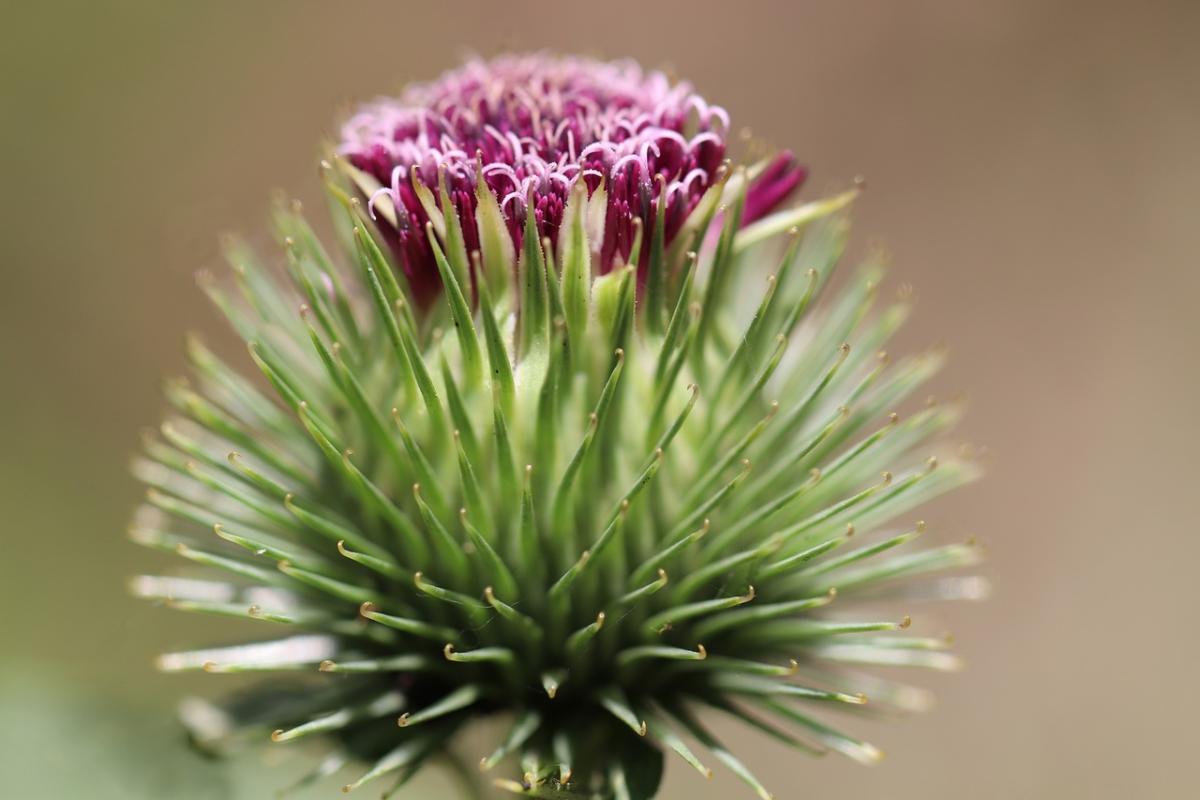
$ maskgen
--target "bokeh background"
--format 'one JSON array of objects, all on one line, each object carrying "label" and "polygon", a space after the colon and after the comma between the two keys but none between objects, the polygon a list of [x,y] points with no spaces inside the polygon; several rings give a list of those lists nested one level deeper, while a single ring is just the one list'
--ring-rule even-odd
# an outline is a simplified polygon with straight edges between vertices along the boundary
[{"label": "bokeh background", "polygon": [[[316,145],[350,104],[452,66],[464,53],[543,47],[638,59],[682,74],[761,138],[794,148],[813,169],[809,195],[863,173],[870,183],[856,216],[859,241],[880,240],[894,253],[895,277],[915,284],[920,303],[904,344],[949,343],[953,359],[936,390],[971,396],[964,437],[990,446],[989,479],[933,507],[929,517],[947,537],[976,535],[989,545],[993,600],[942,612],[969,664],[965,672],[928,679],[942,700],[932,712],[868,731],[890,756],[873,770],[831,758],[811,761],[754,738],[752,761],[780,797],[945,798],[1182,798],[1195,792],[1200,531],[1196,531],[1200,209],[1200,6],[1192,2],[885,2],[464,2],[0,2],[0,427],[0,796],[8,798],[268,798],[290,765],[268,770],[259,757],[215,765],[185,751],[171,714],[180,693],[222,686],[151,671],[154,652],[203,640],[206,624],[127,599],[123,581],[149,562],[122,534],[139,490],[125,469],[141,430],[160,416],[159,377],[181,371],[184,330],[221,330],[192,281],[193,271],[216,263],[218,232],[264,230],[268,191],[281,186],[317,208]],[[687,769],[672,769],[665,798],[747,797],[725,774],[707,784]],[[448,785],[431,776],[405,796],[447,798]],[[335,781],[310,796],[333,797]]]}]

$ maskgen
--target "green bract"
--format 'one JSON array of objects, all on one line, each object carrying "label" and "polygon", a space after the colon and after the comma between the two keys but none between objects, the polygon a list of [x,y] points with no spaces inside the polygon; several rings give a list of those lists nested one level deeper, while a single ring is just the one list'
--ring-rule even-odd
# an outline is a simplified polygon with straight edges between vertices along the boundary
[{"label": "green bract", "polygon": [[594,274],[604,197],[575,183],[554,249],[529,225],[518,253],[494,201],[479,197],[478,238],[491,252],[468,254],[455,211],[441,198],[441,229],[427,228],[444,289],[428,308],[414,304],[344,164],[325,165],[340,244],[326,251],[295,207],[276,210],[283,263],[261,264],[246,247],[230,247],[233,281],[205,278],[203,285],[245,343],[262,379],[248,378],[197,341],[188,344],[195,378],[168,385],[172,414],[135,468],[151,489],[131,531],[137,542],[176,553],[195,566],[175,575],[136,577],[134,591],[177,609],[259,620],[268,641],[162,655],[162,669],[282,673],[221,707],[189,700],[183,714],[198,744],[217,750],[243,739],[283,742],[320,734],[330,750],[309,778],[362,762],[346,790],[377,780],[399,787],[427,760],[446,751],[454,733],[482,716],[507,715],[512,725],[481,766],[511,765],[497,785],[533,797],[647,798],[656,794],[665,750],[708,775],[710,758],[732,769],[763,799],[772,796],[700,717],[714,709],[808,752],[836,751],[868,763],[880,753],[827,719],[866,704],[913,705],[915,690],[855,671],[857,665],[955,666],[943,640],[902,634],[905,606],[882,612],[868,604],[974,595],[978,579],[926,577],[978,559],[969,543],[916,549],[909,543],[924,528],[909,511],[975,476],[970,463],[932,459],[929,442],[957,420],[958,408],[936,404],[899,417],[893,412],[939,368],[936,353],[890,363],[880,350],[908,313],[903,299],[873,314],[883,270],[875,258],[828,290],[845,241],[853,191],[740,225],[748,171],[724,171],[667,249],[661,230],[650,230],[649,265],[640,286],[633,267]]}]

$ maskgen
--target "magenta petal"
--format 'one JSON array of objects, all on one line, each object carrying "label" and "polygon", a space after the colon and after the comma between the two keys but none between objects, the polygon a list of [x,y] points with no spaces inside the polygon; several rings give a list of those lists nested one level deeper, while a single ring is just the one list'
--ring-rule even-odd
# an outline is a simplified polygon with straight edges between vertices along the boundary
[{"label": "magenta petal", "polygon": [[777,155],[758,178],[754,180],[748,190],[743,215],[743,225],[751,223],[767,215],[779,206],[804,182],[808,174],[807,168],[799,164],[790,151],[784,151]]}]

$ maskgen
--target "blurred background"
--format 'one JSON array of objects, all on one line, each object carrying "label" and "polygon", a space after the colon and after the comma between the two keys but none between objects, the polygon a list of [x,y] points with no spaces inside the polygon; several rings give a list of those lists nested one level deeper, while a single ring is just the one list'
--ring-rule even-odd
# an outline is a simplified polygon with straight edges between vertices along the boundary
[{"label": "blurred background", "polygon": [[[161,676],[150,668],[155,652],[204,641],[218,626],[127,599],[123,582],[150,563],[122,534],[140,490],[125,468],[142,429],[161,415],[160,377],[182,371],[184,330],[221,331],[191,275],[217,262],[217,233],[265,231],[268,191],[280,187],[318,207],[317,144],[351,103],[439,73],[467,53],[536,47],[626,57],[677,71],[761,138],[794,149],[813,170],[808,197],[862,173],[870,182],[855,219],[859,242],[882,241],[894,255],[893,281],[913,282],[920,302],[902,344],[949,343],[952,359],[936,390],[972,398],[963,436],[990,447],[989,479],[933,506],[928,517],[948,537],[978,536],[989,546],[993,599],[940,612],[969,664],[964,672],[924,679],[941,697],[932,712],[866,731],[889,757],[873,770],[831,757],[814,762],[755,738],[750,761],[780,796],[895,798],[1189,797],[1200,700],[1195,688],[1200,534],[1195,527],[1200,270],[1195,198],[1200,169],[1200,6],[1192,2],[843,2],[539,3],[91,2],[0,3],[0,160],[0,272],[8,288],[0,293],[0,509],[0,795],[9,798],[267,798],[286,776],[254,756],[229,764],[205,762],[182,747],[173,707],[184,691],[221,691],[220,678]],[[666,799],[748,797],[727,773],[708,784],[683,767],[669,772]],[[433,775],[404,796],[445,798],[451,790]],[[334,797],[336,780],[310,796]]]}]

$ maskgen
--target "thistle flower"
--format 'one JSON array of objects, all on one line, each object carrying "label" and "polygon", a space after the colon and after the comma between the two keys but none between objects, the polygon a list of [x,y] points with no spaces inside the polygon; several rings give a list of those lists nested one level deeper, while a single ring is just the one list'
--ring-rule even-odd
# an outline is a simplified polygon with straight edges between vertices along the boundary
[{"label": "thistle flower", "polygon": [[345,790],[386,778],[389,796],[463,728],[483,716],[507,716],[511,725],[481,766],[518,765],[498,786],[530,797],[652,798],[668,751],[709,775],[707,750],[764,798],[772,796],[696,713],[714,709],[810,753],[832,750],[869,763],[880,753],[827,719],[831,712],[921,704],[924,693],[857,670],[856,665],[956,666],[944,639],[905,635],[909,617],[871,609],[882,603],[978,596],[980,579],[934,575],[977,561],[971,543],[914,549],[922,522],[889,523],[976,474],[969,462],[930,458],[929,443],[957,421],[957,406],[932,404],[902,418],[894,411],[939,368],[937,352],[892,363],[880,350],[908,313],[905,297],[874,314],[883,269],[875,255],[830,296],[856,191],[779,209],[804,175],[789,155],[734,170],[725,160],[727,116],[686,87],[634,66],[535,56],[472,63],[432,84],[368,106],[346,123],[339,152],[322,169],[341,241],[326,251],[295,204],[276,208],[282,265],[261,264],[246,246],[231,244],[232,286],[206,276],[201,283],[244,341],[264,381],[251,380],[194,338],[188,346],[196,378],[167,385],[172,414],[134,467],[150,491],[130,530],[135,541],[179,554],[195,571],[135,578],[134,592],[172,608],[268,622],[282,632],[266,641],[167,654],[158,663],[165,671],[279,672],[282,676],[220,705],[189,699],[182,715],[197,744],[218,751],[258,737],[282,743],[318,734],[329,747],[306,781],[364,762]]},{"label": "thistle flower", "polygon": [[[619,265],[637,263],[644,282],[652,243],[645,237],[634,254],[638,228],[653,229],[661,197],[664,244],[670,246],[687,218],[722,172],[729,118],[723,108],[709,105],[685,83],[672,85],[662,73],[646,74],[633,62],[610,63],[529,55],[501,57],[491,62],[473,61],[429,85],[411,86],[399,100],[383,99],[364,108],[344,124],[339,152],[358,170],[359,185],[370,188],[372,217],[377,209],[389,224],[382,229],[419,299],[427,299],[440,282],[424,226],[442,215],[430,187],[442,186],[460,219],[468,250],[479,249],[477,191],[484,186],[496,196],[514,248],[521,249],[523,217],[532,207],[536,232],[556,245],[571,187],[582,180],[592,196],[603,183],[605,201],[596,203],[599,257],[593,268],[602,275]],[[762,184],[751,189],[744,218],[749,223],[783,200],[806,176],[789,154],[782,154],[764,174]],[[495,252],[484,251],[484,265],[502,281],[515,262],[500,241]]]}]

